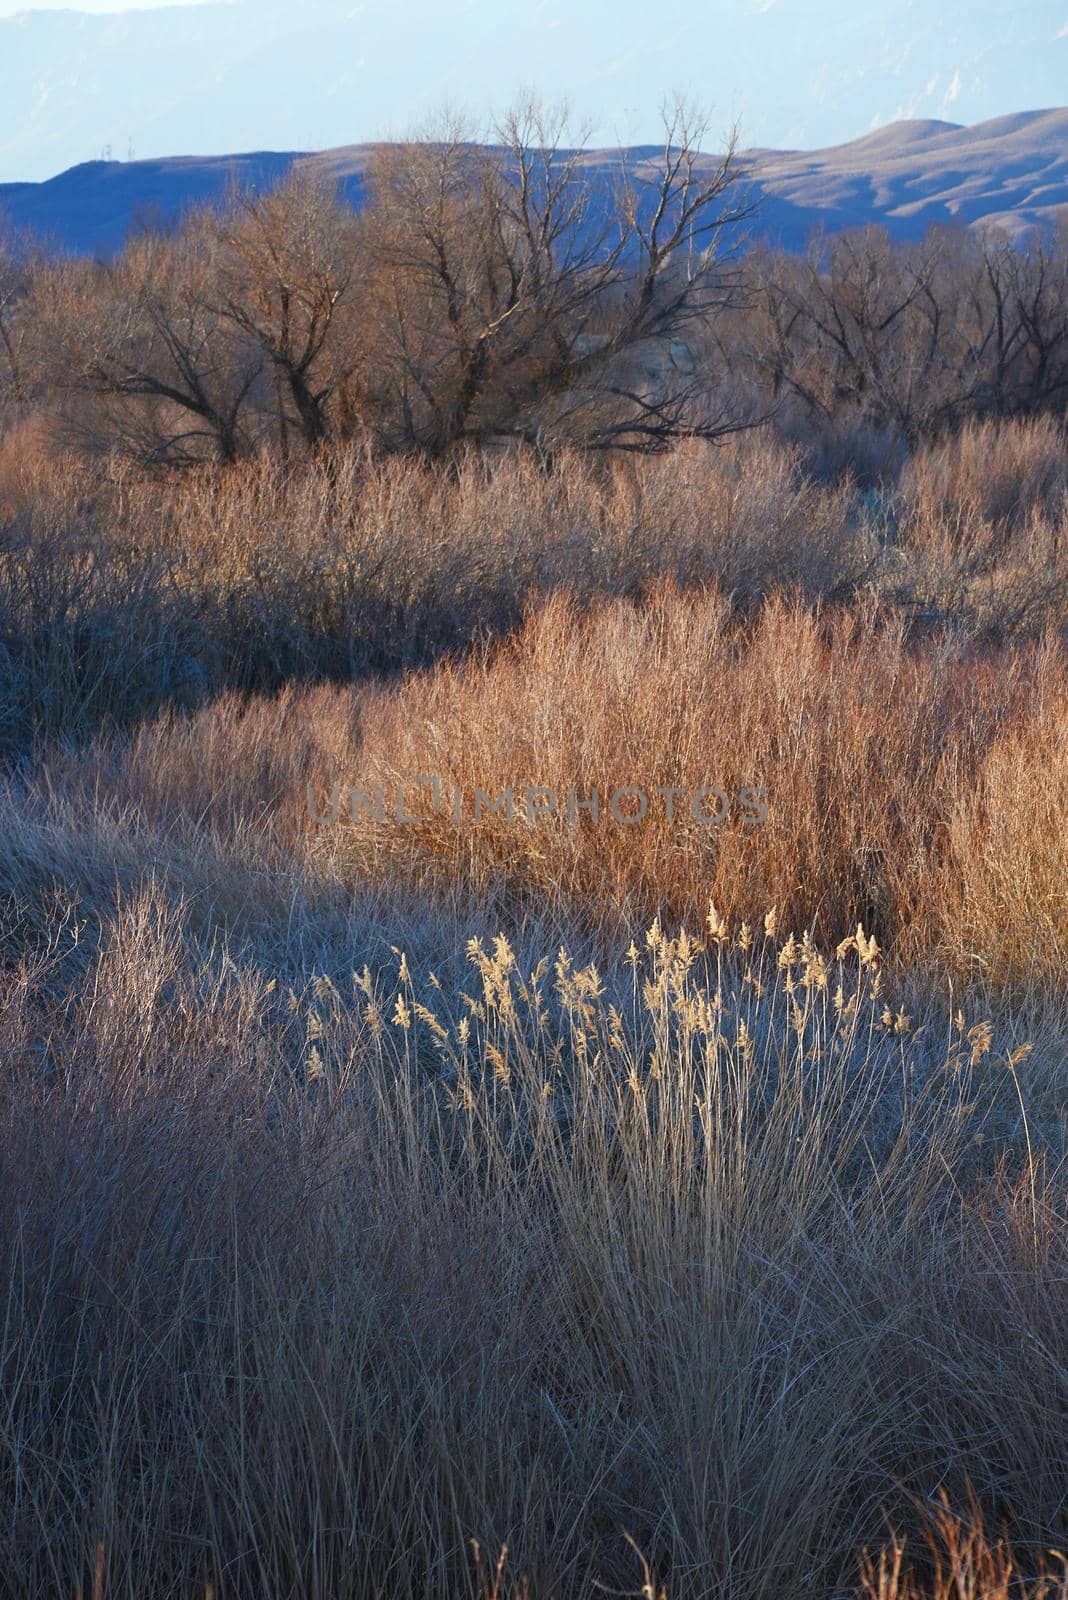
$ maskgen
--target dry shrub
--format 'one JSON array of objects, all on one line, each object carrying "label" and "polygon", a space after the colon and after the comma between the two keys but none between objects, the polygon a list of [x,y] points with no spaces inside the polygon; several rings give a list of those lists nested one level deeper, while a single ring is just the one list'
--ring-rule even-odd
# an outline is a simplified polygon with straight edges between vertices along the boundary
[{"label": "dry shrub", "polygon": [[0,759],[22,756],[36,739],[59,736],[82,741],[101,727],[128,725],[168,704],[193,706],[217,677],[218,649],[208,629],[211,620],[176,600],[165,555],[148,544],[102,539],[88,521],[53,520],[39,510],[11,522],[0,537]]},{"label": "dry shrub", "polygon": [[900,485],[904,513],[930,519],[948,518],[963,525],[969,518],[1017,530],[1027,525],[1035,511],[1053,520],[1063,514],[1068,487],[1068,445],[1063,424],[1053,416],[1003,422],[969,423],[942,440],[917,446],[902,470]]},{"label": "dry shrub", "polygon": [[84,475],[84,469],[69,458],[58,455],[52,447],[46,425],[40,416],[21,419],[6,428],[0,428],[0,527],[30,507],[56,501],[57,496],[70,497],[72,479]]},{"label": "dry shrub", "polygon": [[970,515],[962,521],[907,524],[901,545],[907,559],[905,586],[898,583],[893,593],[911,607],[917,607],[924,620],[946,623],[955,621],[974,637],[993,639],[1034,636],[1051,627],[1062,629],[1068,621],[1068,513],[1052,522],[1036,511],[1025,526],[1013,532]]},{"label": "dry shrub", "polygon": [[948,850],[937,890],[945,907],[945,935],[960,970],[1024,984],[1038,972],[1068,972],[1068,699],[1062,685],[1020,710],[986,751],[967,784],[958,785],[948,817]]},{"label": "dry shrub", "polygon": [[919,447],[904,467],[894,510],[904,572],[897,575],[897,593],[928,612],[963,621],[972,632],[1004,637],[1039,632],[1045,627],[1068,623],[1068,456],[1063,426],[1045,417],[1034,421],[971,424],[941,443]]},{"label": "dry shrub", "polygon": [[[715,447],[690,443],[655,461],[605,463],[569,456],[547,474],[528,457],[466,458],[448,472],[400,460],[374,463],[357,449],[287,469],[267,459],[170,478],[145,478],[116,462],[86,463],[48,453],[30,425],[5,440],[0,467],[0,652],[0,754],[21,755],[42,734],[84,738],[100,726],[127,725],[169,703],[186,707],[229,687],[271,693],[288,681],[351,678],[424,664],[515,627],[532,600],[565,590],[580,608],[612,595],[639,598],[667,577],[687,587],[714,583],[742,610],[779,590],[840,599],[869,587],[909,617],[953,623],[972,635],[1030,636],[1066,617],[1068,542],[1051,487],[1030,493],[1025,520],[1007,521],[987,505],[953,500],[932,466],[917,465],[898,499],[884,491],[879,513],[846,482],[821,486],[803,473],[800,450],[759,431]],[[990,440],[1013,459],[1022,447],[1008,426]]]},{"label": "dry shrub", "polygon": [[640,594],[666,573],[688,583],[715,579],[743,603],[782,583],[815,592],[849,585],[863,562],[848,533],[849,501],[845,491],[819,491],[801,479],[795,459],[765,439],[714,448],[693,446],[661,462],[605,469],[573,456],[549,475],[521,456],[490,465],[471,455],[452,475],[397,460],[375,465],[356,452],[289,472],[266,460],[174,479],[146,480],[119,466],[14,454],[2,481],[7,511],[0,551],[0,644],[7,653],[0,752],[19,753],[37,736],[61,732],[80,738],[97,726],[129,723],[169,702],[184,705],[229,686],[270,691],[291,679],[344,678],[421,663],[516,625],[529,598],[566,587],[581,604],[605,594]]},{"label": "dry shrub", "polygon": [[[40,903],[71,873],[98,897],[78,862],[79,840],[95,839],[111,873],[132,883],[138,859],[166,863],[175,883],[227,927],[275,928],[287,901],[342,906],[354,895],[379,907],[428,905],[450,936],[463,921],[556,925],[573,936],[609,938],[658,914],[669,921],[701,922],[711,899],[723,915],[752,922],[773,904],[785,924],[828,935],[862,920],[901,963],[999,988],[1057,987],[1064,969],[1067,806],[1065,656],[1059,644],[979,650],[948,641],[908,642],[899,621],[874,607],[821,612],[779,598],[742,621],[716,593],[661,589],[642,605],[616,600],[583,613],[561,595],[537,607],[512,639],[389,685],[289,687],[272,699],[223,697],[191,718],[168,716],[127,738],[76,753],[53,750],[10,794],[8,893],[21,904]],[[731,803],[721,823],[696,821],[692,801],[707,786],[722,789]],[[530,820],[528,789],[552,790],[556,811]],[[761,825],[742,792],[761,789],[769,816]],[[637,797],[610,797],[629,786],[645,792],[647,813],[636,823]],[[52,876],[31,865],[59,851],[66,865]],[[698,809],[714,816],[724,800],[708,795]]]},{"label": "dry shrub", "polygon": [[775,589],[790,588],[814,595],[847,590],[864,578],[869,557],[854,527],[852,490],[848,483],[822,488],[802,471],[800,448],[785,445],[766,430],[740,435],[714,449],[698,444],[684,445],[631,473],[619,467],[614,474],[610,519],[616,541],[632,551],[638,541],[647,553],[644,561],[649,575],[668,574],[681,583],[713,583],[736,600],[750,603]]},{"label": "dry shrub", "polygon": [[306,596],[343,595],[346,583],[379,600],[377,647],[393,662],[424,658],[433,647],[461,643],[482,627],[499,631],[513,622],[527,597],[567,587],[581,603],[607,593],[637,595],[664,574],[686,581],[714,581],[747,600],[774,586],[796,586],[814,593],[848,583],[860,559],[850,540],[848,492],[819,490],[800,474],[796,454],[765,436],[752,435],[716,447],[694,443],[653,461],[611,463],[565,454],[548,474],[529,456],[508,455],[492,463],[471,452],[449,472],[396,460],[372,463],[355,452],[286,475],[261,462],[222,477],[212,474],[178,481],[160,508],[161,535],[169,546],[182,549],[203,578],[235,594],[250,583],[299,612]]},{"label": "dry shrub", "polygon": [[[1065,737],[1064,656],[1060,648],[977,653],[947,645],[909,646],[898,623],[874,611],[816,614],[785,600],[770,601],[749,624],[735,623],[721,598],[664,591],[641,609],[619,601],[581,617],[560,597],[534,612],[517,638],[473,661],[445,665],[392,690],[359,699],[348,714],[331,695],[308,701],[308,720],[322,728],[322,762],[313,777],[318,810],[327,816],[330,787],[348,783],[371,797],[380,785],[387,801],[381,822],[362,804],[330,826],[307,822],[307,848],[320,871],[352,882],[399,881],[437,898],[458,890],[503,916],[511,905],[560,908],[570,919],[626,923],[654,914],[692,922],[712,899],[723,913],[750,919],[772,904],[789,925],[827,930],[863,921],[902,958],[967,965],[965,946],[985,955],[987,976],[1019,978],[1023,966],[1052,980],[1063,970],[1063,841],[1068,835],[1068,799],[1057,779]],[[1028,863],[1033,915],[1022,901],[1014,925],[1018,959],[1007,962],[1002,901],[1015,872]],[[711,827],[693,821],[691,797],[708,784],[733,797],[727,820]],[[643,789],[650,803],[645,821],[628,826],[608,814],[609,795],[629,785]],[[558,813],[530,822],[524,815],[527,789],[542,786],[555,791]],[[769,814],[764,826],[748,824],[738,798],[748,785],[764,791]],[[475,787],[494,799],[511,789],[516,820],[487,810],[474,821]],[[603,815],[566,814],[569,791],[586,801],[597,790]],[[392,800],[406,783],[406,809],[422,818],[417,827],[397,822]],[[435,814],[430,791],[412,786],[418,775],[440,776],[443,801]],[[968,845],[977,802],[993,843]],[[657,787],[682,789],[671,824]],[[1043,820],[1032,829],[1028,786],[1042,794]],[[998,853],[998,829],[1020,841],[1016,856]],[[460,827],[451,811],[457,789],[463,798]]]}]

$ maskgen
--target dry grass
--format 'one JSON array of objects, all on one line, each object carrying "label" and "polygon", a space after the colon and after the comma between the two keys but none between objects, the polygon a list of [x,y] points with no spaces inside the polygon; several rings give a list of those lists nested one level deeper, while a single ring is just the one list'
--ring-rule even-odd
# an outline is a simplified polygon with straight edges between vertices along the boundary
[{"label": "dry grass", "polygon": [[[619,600],[582,613],[561,596],[539,607],[510,641],[386,686],[289,690],[274,699],[222,699],[192,718],[148,724],[129,740],[73,756],[54,753],[12,798],[9,888],[25,900],[39,877],[14,865],[73,841],[60,881],[81,882],[80,840],[92,838],[127,879],[139,860],[169,861],[177,883],[211,904],[228,929],[278,918],[279,893],[344,903],[354,895],[432,905],[450,943],[458,918],[518,929],[530,917],[613,941],[657,913],[670,922],[701,920],[711,898],[727,917],[753,922],[773,905],[786,925],[811,928],[824,940],[863,920],[897,962],[990,987],[1060,988],[1068,954],[1068,664],[1060,644],[975,650],[948,641],[908,644],[899,621],[875,608],[814,613],[797,602],[771,601],[743,623],[715,593],[661,590],[642,605]],[[691,799],[703,786],[719,786],[733,801],[725,821],[709,826],[693,819]],[[610,795],[631,785],[647,794],[646,819],[630,824],[611,816]],[[737,797],[750,785],[764,792],[768,821],[753,826]],[[556,813],[529,820],[527,791],[542,786],[556,795]],[[384,801],[381,819],[349,800],[349,786]],[[477,789],[494,802],[510,790],[514,811],[474,810]],[[601,814],[567,809],[597,792]],[[429,787],[413,784],[420,775],[441,779],[439,808]],[[678,788],[671,822],[663,789]],[[621,797],[620,818],[638,804]]]},{"label": "dry grass", "polygon": [[939,1502],[923,1516],[919,1573],[910,1562],[907,1542],[897,1537],[874,1559],[867,1555],[862,1565],[862,1600],[1015,1600],[1063,1600],[1068,1593],[1068,1563],[1060,1552],[1050,1552],[1049,1568],[1045,1556],[1033,1559],[1022,1570],[1006,1537],[988,1535],[983,1514],[972,1495],[965,1515],[954,1513],[943,1492]]},{"label": "dry grass", "polygon": [[592,1595],[596,1581],[633,1588],[630,1535],[673,1595],[826,1595],[852,1584],[857,1548],[877,1542],[888,1515],[908,1530],[912,1500],[941,1484],[962,1501],[970,1483],[1025,1542],[1063,1538],[1065,1231],[1058,1181],[1038,1167],[1019,1184],[985,1175],[980,1132],[1027,1173],[1002,1041],[970,1017],[963,1033],[934,1012],[905,1021],[865,937],[826,964],[810,943],[758,935],[669,940],[655,928],[631,960],[599,971],[494,944],[472,946],[462,994],[407,969],[287,986],[262,966],[199,947],[180,908],[151,887],[119,905],[82,969],[68,957],[72,931],[3,973],[5,1330],[0,1416],[0,1557],[14,1593],[70,1595],[90,1585],[99,1548],[105,1595],[250,1594],[448,1596],[475,1590],[467,1540],[510,1551],[508,1569],[537,1595]]},{"label": "dry grass", "polygon": [[[148,481],[53,460],[29,427],[0,445],[0,712],[5,753],[0,860],[0,1592],[26,1596],[450,1600],[595,1596],[599,1584],[683,1600],[833,1600],[1061,1600],[1049,1552],[1068,1538],[1068,1216],[1064,1177],[1068,936],[1068,676],[1057,589],[1022,613],[1006,599],[1036,517],[1058,528],[1048,434],[1024,428],[937,448],[881,503],[804,479],[796,456],[763,437],[611,470],[467,461],[454,476],[359,461]],[[676,823],[469,818],[475,788],[608,794],[626,784],[683,788]],[[419,821],[314,822],[306,805],[341,783],[389,795],[421,773],[443,779],[446,813],[407,791]],[[1000,551],[957,587],[949,624],[916,626],[946,572],[955,505]],[[764,790],[768,822],[701,827],[686,808],[698,787]],[[1017,498],[982,475],[982,451],[1014,461]],[[465,797],[465,827],[447,813],[453,787]]]},{"label": "dry grass", "polygon": [[600,597],[639,597],[665,578],[686,587],[714,583],[743,611],[776,590],[837,599],[873,591],[913,622],[946,624],[968,637],[1035,637],[1068,616],[1068,542],[1051,426],[1019,424],[965,433],[955,444],[926,448],[908,466],[900,487],[874,504],[845,481],[822,486],[803,475],[800,451],[765,434],[747,435],[719,448],[686,445],[659,461],[610,465],[566,458],[550,476],[520,458],[488,464],[472,456],[449,474],[398,461],[374,465],[357,453],[284,471],[269,460],[172,479],[144,479],[119,463],[94,465],[51,455],[34,424],[27,423],[0,442],[0,754],[21,754],[42,733],[85,739],[101,726],[126,726],[166,705],[191,706],[229,687],[269,692],[298,679],[344,679],[423,664],[514,627],[532,600],[564,590],[580,608]]},{"label": "dry grass", "polygon": [[[445,666],[347,706],[332,694],[312,695],[302,714],[324,734],[313,777],[320,810],[336,780],[387,796],[386,818],[379,823],[363,807],[334,826],[311,826],[313,857],[322,869],[361,883],[383,876],[437,896],[457,887],[501,913],[511,903],[558,907],[574,918],[693,920],[712,898],[727,914],[752,921],[772,904],[789,924],[830,932],[863,919],[902,960],[975,959],[996,982],[1032,973],[1059,981],[1068,953],[1062,864],[1068,831],[1066,658],[1060,646],[982,652],[945,643],[908,646],[898,622],[873,610],[818,614],[791,602],[773,600],[743,626],[716,595],[663,592],[639,609],[621,601],[581,616],[562,598],[538,610],[514,640],[474,662]],[[520,812],[529,786],[547,786],[559,799],[558,815],[526,825],[487,813],[473,821],[475,786],[495,797],[508,786]],[[441,775],[442,813],[433,816],[430,791],[406,790],[405,807],[423,818],[421,826],[399,825],[387,802],[418,774]],[[726,820],[712,827],[693,821],[689,799],[706,784],[735,797]],[[651,802],[645,821],[629,826],[608,816],[608,797],[626,785],[642,788]],[[748,785],[764,791],[769,815],[765,826],[752,826],[737,799]],[[601,819],[565,816],[569,791],[583,801],[598,791]],[[682,789],[673,823],[655,789]],[[456,788],[464,797],[464,825],[457,828],[449,805]],[[1008,904],[1015,879],[1031,893]]]},{"label": "dry grass", "polygon": [[814,593],[850,585],[864,561],[849,533],[850,498],[846,490],[820,491],[800,477],[795,458],[767,441],[681,451],[668,461],[607,471],[573,459],[549,477],[522,459],[488,467],[473,456],[451,476],[397,461],[375,466],[356,453],[286,473],[269,461],[172,480],[144,480],[121,468],[52,460],[31,439],[24,452],[10,442],[0,462],[0,642],[8,669],[0,691],[0,752],[18,752],[43,732],[85,737],[102,724],[126,725],[166,704],[188,705],[223,688],[272,690],[295,678],[343,678],[418,664],[516,624],[529,598],[566,587],[580,602],[600,594],[636,594],[665,574],[686,583],[716,580],[743,602],[782,582]]},{"label": "dry grass", "polygon": [[903,468],[894,512],[906,574],[905,583],[918,604],[940,616],[963,620],[971,631],[1004,638],[1053,625],[1063,627],[1068,619],[1068,447],[1063,426],[1047,418],[1009,425],[971,424],[944,442],[919,448]]},{"label": "dry grass", "polygon": [[971,423],[938,443],[921,446],[904,465],[901,477],[902,498],[906,510],[933,517],[940,515],[954,519],[963,533],[970,518],[1015,531],[1024,527],[1036,513],[1053,521],[1064,516],[1068,491],[1068,441],[1063,424],[1050,416],[1010,423]]}]

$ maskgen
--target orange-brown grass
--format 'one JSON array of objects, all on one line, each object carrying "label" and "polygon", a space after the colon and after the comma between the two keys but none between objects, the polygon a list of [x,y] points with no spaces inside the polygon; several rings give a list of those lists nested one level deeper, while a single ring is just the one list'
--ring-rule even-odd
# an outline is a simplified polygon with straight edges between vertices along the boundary
[{"label": "orange-brown grass", "polygon": [[848,480],[823,486],[805,477],[799,452],[762,430],[716,448],[689,443],[651,462],[604,462],[564,456],[550,475],[519,456],[488,462],[472,455],[449,472],[402,461],[372,462],[354,449],[286,469],[268,459],[170,478],[145,478],[122,464],[54,456],[32,420],[0,442],[0,755],[22,753],[41,734],[86,738],[102,725],[126,726],[166,705],[190,706],[228,687],[270,691],[293,679],[345,678],[424,663],[515,626],[531,600],[565,589],[580,606],[604,596],[639,596],[665,577],[685,586],[715,582],[740,610],[783,588],[838,599],[864,591],[878,593],[910,620],[949,622],[962,634],[1005,638],[1037,635],[1068,617],[1068,543],[1049,425],[1007,424],[916,453],[901,484],[874,507]]},{"label": "orange-brown grass", "polygon": [[[1068,946],[1063,865],[1068,822],[1064,751],[1068,738],[1068,663],[1060,645],[981,652],[938,642],[909,646],[898,621],[873,609],[818,613],[786,600],[769,601],[752,621],[738,625],[717,595],[665,591],[640,608],[619,601],[582,616],[562,597],[538,609],[515,639],[477,660],[448,665],[356,703],[349,750],[333,695],[307,702],[309,722],[320,704],[328,733],[315,778],[320,811],[335,779],[390,796],[421,773],[442,777],[442,814],[432,815],[430,793],[407,789],[406,806],[423,817],[419,826],[375,821],[364,807],[333,825],[310,825],[311,850],[327,871],[404,880],[431,894],[460,885],[481,902],[565,906],[573,916],[692,920],[713,900],[727,915],[751,920],[773,904],[788,925],[828,930],[864,921],[903,960],[971,956],[994,980],[1063,972]],[[597,789],[603,815],[513,822],[492,814],[471,818],[476,785],[495,798],[509,787],[521,813],[528,786],[548,786],[564,811],[569,790],[581,801]],[[736,797],[750,784],[766,795],[768,822],[752,826],[739,805],[717,826],[693,821],[689,797],[708,784]],[[642,788],[650,801],[646,821],[627,825],[608,816],[608,796],[625,785]],[[670,786],[684,790],[673,824],[653,791]],[[1002,903],[1017,872],[1029,891],[1011,914]],[[456,788],[464,797],[464,824],[456,827],[448,803]]]},{"label": "orange-brown grass", "polygon": [[1064,1600],[1068,1593],[1068,1562],[1060,1552],[1040,1553],[1023,1562],[1017,1558],[1007,1537],[988,1534],[982,1510],[972,1495],[966,1514],[954,1513],[943,1490],[939,1502],[920,1517],[922,1534],[918,1552],[910,1550],[907,1541],[895,1537],[876,1557],[866,1554],[862,1563],[861,1594],[864,1600]]},{"label": "orange-brown grass", "polygon": [[[614,931],[659,913],[667,920],[702,920],[711,900],[727,917],[752,921],[773,905],[786,925],[828,933],[863,920],[897,959],[997,984],[1060,979],[1068,953],[1066,890],[1068,695],[1064,649],[1057,644],[977,650],[940,643],[908,645],[898,622],[872,609],[816,613],[795,602],[771,601],[748,623],[737,623],[717,594],[662,591],[643,606],[617,601],[582,615],[562,596],[538,608],[511,641],[384,688],[293,690],[273,700],[220,701],[191,720],[167,720],[98,755],[50,756],[21,804],[33,829],[65,810],[70,835],[110,827],[150,859],[215,861],[215,897],[234,897],[234,874],[277,874],[320,890],[422,897],[439,908],[455,899],[512,923],[521,912]],[[706,784],[736,796],[749,784],[764,791],[768,821],[750,825],[737,804],[719,825],[694,821],[690,798]],[[649,814],[637,825],[612,819],[608,796],[628,784],[647,791]],[[556,792],[558,814],[528,821],[525,791],[539,785]],[[473,807],[477,787],[494,800],[511,788],[514,819]],[[383,820],[348,802],[347,785],[385,798]],[[566,816],[568,791],[584,802],[598,790],[602,814]],[[308,787],[316,814],[329,817],[332,789],[341,788],[337,821],[311,820]],[[671,824],[657,786],[681,789]],[[441,778],[441,809],[414,779]],[[402,786],[416,825],[397,821],[396,798]]]},{"label": "orange-brown grass", "polygon": [[[1059,988],[1068,956],[1068,664],[1061,644],[968,649],[945,640],[909,644],[898,620],[872,607],[817,612],[796,601],[774,600],[740,623],[717,593],[661,590],[642,605],[617,600],[583,613],[561,595],[537,607],[513,639],[385,687],[292,689],[273,699],[221,700],[191,719],[167,719],[99,752],[52,753],[12,798],[26,826],[11,829],[9,887],[24,899],[40,871],[16,866],[69,840],[68,864],[45,881],[81,880],[81,840],[99,836],[109,872],[136,873],[138,860],[167,861],[177,884],[240,921],[242,895],[277,907],[286,895],[402,897],[437,909],[460,905],[515,928],[526,916],[612,937],[652,917],[700,923],[712,901],[723,916],[753,922],[773,905],[786,926],[812,928],[820,938],[862,920],[898,963],[991,986]],[[694,820],[690,801],[706,785],[733,797],[727,820],[711,825]],[[644,790],[650,804],[643,822],[613,819],[609,796],[628,785]],[[768,820],[752,824],[736,798],[750,785],[764,793]],[[527,789],[553,790],[557,813],[529,820]],[[473,809],[478,788],[493,802],[510,789],[514,814]],[[385,800],[381,819],[349,800],[348,787]],[[598,792],[600,815],[566,808]],[[440,779],[440,808],[415,778]],[[678,788],[673,821],[656,789]]]}]

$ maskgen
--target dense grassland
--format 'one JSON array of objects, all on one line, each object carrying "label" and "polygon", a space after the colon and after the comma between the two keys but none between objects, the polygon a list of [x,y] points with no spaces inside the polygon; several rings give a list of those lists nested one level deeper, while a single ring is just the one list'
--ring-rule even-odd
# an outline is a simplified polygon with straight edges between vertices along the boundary
[{"label": "dense grassland", "polygon": [[[0,1241],[0,1590],[15,1595],[317,1597],[594,1596],[601,1588],[685,1597],[994,1600],[1065,1593],[1056,1552],[1068,1537],[1068,451],[1059,422],[969,423],[867,478],[815,473],[812,450],[766,428],[638,461],[462,454],[446,468],[349,448],[286,465],[269,456],[163,476],[60,450],[31,417],[0,439]],[[767,820],[592,816],[462,815],[413,787],[410,821],[329,804],[336,785],[391,795],[429,774],[450,794],[673,788],[761,789]]]}]

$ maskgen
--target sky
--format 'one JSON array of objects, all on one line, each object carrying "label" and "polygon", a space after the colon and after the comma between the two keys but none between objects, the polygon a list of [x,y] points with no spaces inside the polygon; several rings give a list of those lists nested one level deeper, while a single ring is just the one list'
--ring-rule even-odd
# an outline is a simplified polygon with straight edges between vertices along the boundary
[{"label": "sky", "polygon": [[38,3],[34,0],[0,0],[0,17],[12,16],[21,11],[68,10],[97,15],[118,13],[135,10],[159,9],[165,6],[202,4],[205,0],[154,0],[108,0],[80,0],[76,5],[60,3],[60,0],[49,0],[45,3]]},{"label": "sky", "polygon": [[78,11],[0,0],[0,182],[43,179],[85,160],[321,148],[410,133],[447,102],[483,116],[526,87],[552,101],[566,97],[596,143],[648,143],[658,138],[661,98],[677,89],[703,102],[712,112],[710,139],[737,120],[743,144],[807,149],[845,142],[905,117],[973,123],[1012,112],[1059,106],[1068,101],[1068,0],[797,0],[513,0],[218,0],[153,10],[121,0],[83,0]]}]

